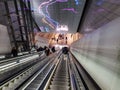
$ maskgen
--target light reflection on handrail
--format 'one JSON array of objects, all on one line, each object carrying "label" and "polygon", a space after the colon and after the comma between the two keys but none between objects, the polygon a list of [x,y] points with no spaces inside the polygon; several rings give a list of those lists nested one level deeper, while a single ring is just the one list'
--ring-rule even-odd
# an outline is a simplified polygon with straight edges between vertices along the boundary
[{"label": "light reflection on handrail", "polygon": [[24,72],[23,72],[16,77],[15,77],[1,86],[0,85],[0,90],[4,90],[2,88],[9,85],[12,81],[12,84],[14,80],[15,82],[15,78],[16,79],[23,75],[23,74],[27,72],[28,74],[31,69],[36,68],[34,67],[39,65],[35,65],[33,66]]},{"label": "light reflection on handrail", "polygon": [[[80,76],[78,77],[79,74],[78,73],[77,69],[76,69],[75,64],[76,62],[73,62],[72,58],[73,59],[71,53],[69,54],[71,58],[70,58],[70,62],[71,62],[71,69],[72,69],[73,77],[74,77],[74,82],[77,90],[81,90],[81,87],[83,90],[85,90],[85,87],[82,81]],[[78,80],[79,80],[79,81]],[[81,82],[80,81],[81,81]],[[79,82],[80,82],[80,83]]]},{"label": "light reflection on handrail", "polygon": [[0,72],[1,72],[8,69],[12,67],[14,67],[20,64],[24,63],[28,61],[30,61],[34,59],[36,59],[40,56],[38,55],[33,55],[35,56],[28,57],[20,60],[19,63],[16,63],[16,61],[2,66],[0,66]]},{"label": "light reflection on handrail", "polygon": [[74,87],[74,83],[72,77],[72,71],[70,65],[71,67],[70,59],[69,61],[69,65],[68,66],[69,70],[70,78],[71,90],[75,90]]},{"label": "light reflection on handrail", "polygon": [[7,59],[0,60],[0,63],[3,63],[8,62],[14,60],[15,60],[27,57],[32,55],[41,54],[41,52],[36,52],[33,54],[34,53],[30,54],[29,54],[21,56],[11,58]]}]

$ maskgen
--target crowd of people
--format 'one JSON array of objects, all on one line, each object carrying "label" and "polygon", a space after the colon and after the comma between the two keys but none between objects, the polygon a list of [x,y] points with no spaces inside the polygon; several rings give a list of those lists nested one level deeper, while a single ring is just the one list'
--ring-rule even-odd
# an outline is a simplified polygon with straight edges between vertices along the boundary
[{"label": "crowd of people", "polygon": [[[56,52],[55,46],[49,47],[46,46],[42,47],[40,45],[40,47],[36,49],[34,46],[34,50],[38,52],[39,52],[43,51],[46,56],[48,56],[52,53]],[[13,46],[11,53],[13,57],[17,57],[18,55],[18,50],[14,47]],[[67,54],[69,52],[69,48],[67,47],[63,47],[62,49],[62,53],[65,54]]]},{"label": "crowd of people", "polygon": [[[51,48],[46,46],[42,47],[40,46],[39,48],[35,48],[34,46],[34,49],[38,52],[43,51],[46,55],[47,56],[51,55],[50,54],[55,52],[56,51],[54,46],[52,47]],[[18,56],[18,52],[19,52],[17,48],[15,47],[13,47],[11,51],[11,53],[13,57],[17,57]],[[32,49],[33,49],[33,48],[32,47]]]},{"label": "crowd of people", "polygon": [[54,46],[51,48],[46,46],[45,45],[43,49],[41,46],[37,49],[37,52],[44,51],[46,55],[46,56],[50,55],[50,54],[55,52],[56,51]]}]

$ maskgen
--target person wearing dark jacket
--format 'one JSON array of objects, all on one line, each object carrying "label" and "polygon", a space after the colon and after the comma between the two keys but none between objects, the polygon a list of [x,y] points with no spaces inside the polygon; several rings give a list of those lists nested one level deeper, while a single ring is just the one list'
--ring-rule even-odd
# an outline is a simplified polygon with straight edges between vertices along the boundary
[{"label": "person wearing dark jacket", "polygon": [[53,46],[51,50],[52,50],[53,54],[55,51],[55,47]]},{"label": "person wearing dark jacket", "polygon": [[67,54],[68,54],[69,50],[68,47],[63,47],[62,49],[62,53]]},{"label": "person wearing dark jacket", "polygon": [[50,49],[47,47],[45,51],[46,56],[48,56],[50,53]]},{"label": "person wearing dark jacket", "polygon": [[11,53],[13,56],[13,57],[17,57],[18,53],[18,50],[14,47],[13,46]]}]

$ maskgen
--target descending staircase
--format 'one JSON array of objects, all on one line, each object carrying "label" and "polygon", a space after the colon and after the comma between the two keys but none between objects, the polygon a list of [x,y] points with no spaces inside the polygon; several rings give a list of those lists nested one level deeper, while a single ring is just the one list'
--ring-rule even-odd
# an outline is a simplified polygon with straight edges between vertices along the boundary
[{"label": "descending staircase", "polygon": [[67,58],[63,57],[60,62],[58,66],[51,79],[50,84],[48,87],[48,90],[70,90],[70,80],[68,67],[67,62]]}]

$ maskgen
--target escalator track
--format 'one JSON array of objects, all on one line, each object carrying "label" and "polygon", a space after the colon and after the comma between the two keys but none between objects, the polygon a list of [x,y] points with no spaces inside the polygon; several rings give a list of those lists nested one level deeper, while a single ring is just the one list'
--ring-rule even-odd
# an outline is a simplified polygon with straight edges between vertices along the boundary
[{"label": "escalator track", "polygon": [[[33,77],[31,77],[27,80],[23,83],[25,84],[23,84],[15,90],[44,90],[42,89],[44,85],[47,81],[47,76],[48,78],[55,66],[55,62],[56,63],[58,56],[59,58],[59,53],[58,55],[56,54],[53,55],[51,55],[48,57],[49,59],[46,64],[43,64],[45,65],[41,68],[43,69],[41,69],[33,75],[31,76]],[[52,58],[49,57],[53,56],[52,57]]]},{"label": "escalator track", "polygon": [[52,77],[49,85],[48,86],[47,90],[70,90],[71,86],[70,85],[70,79],[68,66],[68,62],[66,56],[62,55],[61,58],[60,62],[59,62],[58,66],[55,71]]}]

